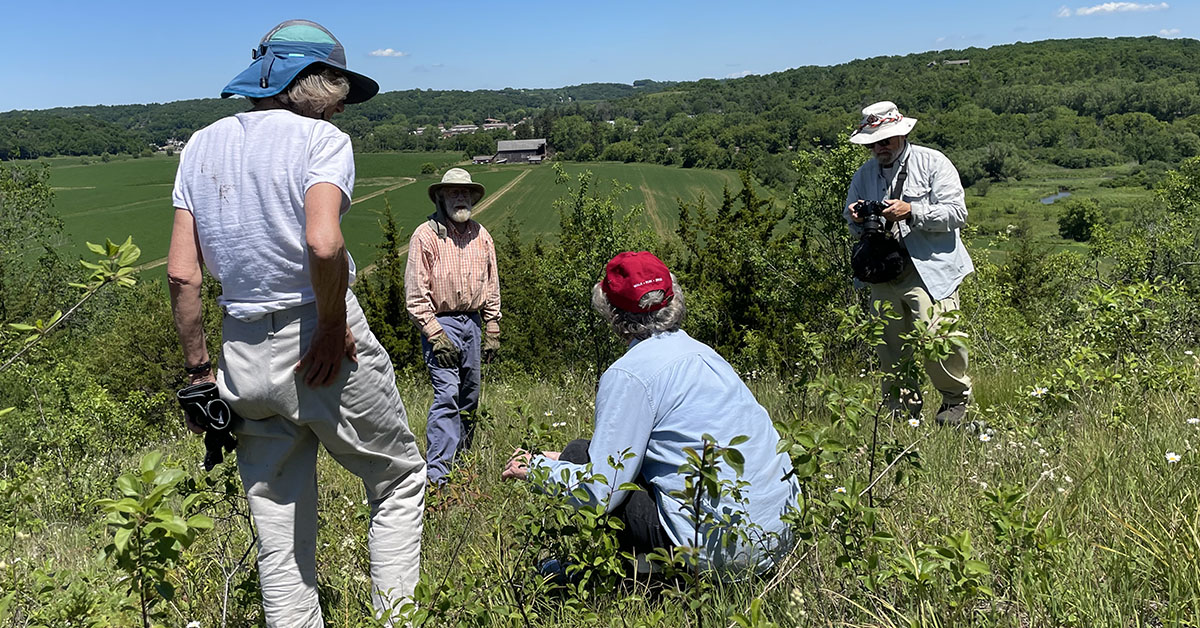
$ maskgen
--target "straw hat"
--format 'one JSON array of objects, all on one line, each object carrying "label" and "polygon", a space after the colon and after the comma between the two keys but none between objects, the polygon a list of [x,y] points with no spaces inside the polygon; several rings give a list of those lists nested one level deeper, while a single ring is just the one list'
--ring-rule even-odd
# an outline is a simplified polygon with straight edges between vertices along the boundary
[{"label": "straw hat", "polygon": [[436,204],[438,202],[437,197],[437,192],[443,188],[454,186],[471,188],[473,196],[473,203],[477,203],[482,199],[485,194],[485,187],[481,184],[473,182],[469,172],[461,168],[451,168],[444,173],[442,180],[429,186],[428,191],[430,199]]},{"label": "straw hat", "polygon": [[863,119],[849,139],[852,144],[867,145],[896,136],[907,135],[915,126],[917,119],[903,116],[895,104],[889,101],[883,101],[870,105],[862,110]]}]

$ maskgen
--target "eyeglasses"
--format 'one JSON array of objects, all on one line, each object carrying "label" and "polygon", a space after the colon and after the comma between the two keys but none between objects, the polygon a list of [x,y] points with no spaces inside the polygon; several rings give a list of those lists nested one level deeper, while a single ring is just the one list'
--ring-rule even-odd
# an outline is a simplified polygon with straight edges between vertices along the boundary
[{"label": "eyeglasses", "polygon": [[868,148],[873,148],[878,147],[882,148],[886,147],[890,143],[893,138],[887,138],[879,141],[864,144]]}]

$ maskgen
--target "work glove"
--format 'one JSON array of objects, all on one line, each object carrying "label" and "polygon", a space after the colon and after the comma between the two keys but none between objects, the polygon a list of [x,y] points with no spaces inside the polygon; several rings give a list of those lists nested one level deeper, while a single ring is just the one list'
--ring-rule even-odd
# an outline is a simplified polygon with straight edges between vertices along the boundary
[{"label": "work glove", "polygon": [[499,333],[486,333],[482,345],[482,358],[485,363],[491,363],[495,358],[498,352],[500,345]]},{"label": "work glove", "polygon": [[444,368],[450,368],[458,365],[460,360],[460,350],[449,337],[445,332],[434,337],[431,341],[432,349],[435,359],[440,366]]}]

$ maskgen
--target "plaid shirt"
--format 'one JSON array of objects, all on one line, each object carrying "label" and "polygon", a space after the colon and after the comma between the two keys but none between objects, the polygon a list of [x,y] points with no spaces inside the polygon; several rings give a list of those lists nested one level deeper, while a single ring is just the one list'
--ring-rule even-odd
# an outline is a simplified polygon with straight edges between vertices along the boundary
[{"label": "plaid shirt", "polygon": [[473,220],[467,221],[465,229],[449,229],[431,220],[417,227],[411,236],[405,278],[406,307],[410,316],[428,339],[443,332],[436,318],[437,313],[480,311],[487,334],[499,334],[500,299],[496,255],[493,241],[486,229]]}]

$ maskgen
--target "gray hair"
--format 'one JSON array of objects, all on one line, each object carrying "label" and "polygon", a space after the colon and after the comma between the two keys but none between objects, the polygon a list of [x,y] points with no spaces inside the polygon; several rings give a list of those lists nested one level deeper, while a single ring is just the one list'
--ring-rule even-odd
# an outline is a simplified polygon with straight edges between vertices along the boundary
[{"label": "gray hair", "polygon": [[[600,283],[595,284],[592,291],[592,305],[596,312],[610,324],[614,332],[624,341],[643,340],[657,333],[678,331],[687,312],[683,293],[675,275],[671,273],[673,297],[668,304],[657,310],[643,313],[629,312],[612,305],[604,293]],[[645,308],[661,303],[665,297],[665,290],[655,290],[647,293],[639,300],[639,307]]]},{"label": "gray hair", "polygon": [[[301,73],[285,90],[271,97],[283,107],[302,116],[320,118],[328,108],[344,100],[349,94],[350,84],[345,75],[333,68],[314,66],[314,70]],[[250,99],[255,105],[269,99]]]}]

